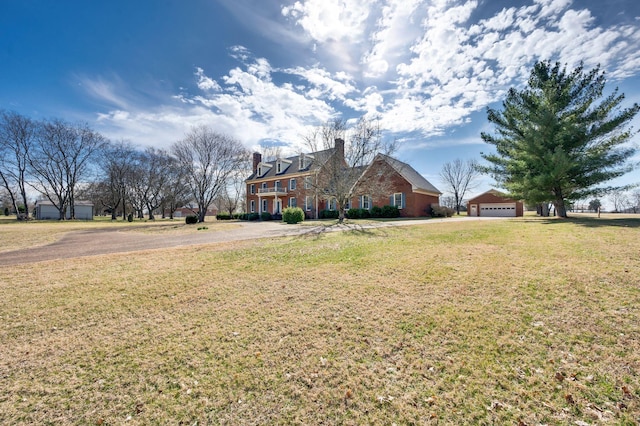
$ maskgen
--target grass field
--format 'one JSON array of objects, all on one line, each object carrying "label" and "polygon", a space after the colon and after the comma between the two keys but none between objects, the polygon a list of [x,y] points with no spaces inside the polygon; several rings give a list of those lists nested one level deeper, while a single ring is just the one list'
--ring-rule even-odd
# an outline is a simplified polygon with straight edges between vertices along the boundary
[{"label": "grass field", "polygon": [[640,219],[590,219],[550,220],[528,217],[509,221],[458,222],[232,243],[55,261],[0,268],[0,424],[321,424],[525,424],[638,424],[640,420]]}]

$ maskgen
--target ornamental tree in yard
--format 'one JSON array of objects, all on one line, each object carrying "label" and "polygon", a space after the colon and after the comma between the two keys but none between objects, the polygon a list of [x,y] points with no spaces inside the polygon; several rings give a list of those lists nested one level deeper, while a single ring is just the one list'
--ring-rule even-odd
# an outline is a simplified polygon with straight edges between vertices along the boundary
[{"label": "ornamental tree in yard", "polygon": [[633,133],[629,124],[639,110],[638,103],[626,108],[620,107],[625,97],[616,89],[604,98],[605,75],[598,67],[586,73],[582,64],[570,72],[560,65],[546,61],[536,63],[531,73],[527,87],[522,90],[510,89],[501,110],[488,108],[488,120],[496,126],[495,134],[482,133],[482,140],[495,147],[495,153],[481,155],[490,164],[480,169],[492,175],[499,185],[508,191],[510,197],[524,200],[530,204],[553,202],[558,216],[567,217],[566,206],[571,202],[593,196],[599,196],[620,188],[603,184],[630,171],[632,167],[627,160],[634,155],[636,149],[627,144]]}]

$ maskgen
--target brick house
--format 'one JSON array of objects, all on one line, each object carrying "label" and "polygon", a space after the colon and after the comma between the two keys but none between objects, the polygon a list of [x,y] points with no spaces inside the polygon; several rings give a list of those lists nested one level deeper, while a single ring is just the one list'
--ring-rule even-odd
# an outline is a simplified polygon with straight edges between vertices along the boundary
[{"label": "brick house", "polygon": [[467,215],[472,216],[515,217],[519,217],[523,216],[524,206],[522,201],[509,198],[502,192],[492,189],[473,198],[467,202]]},{"label": "brick house", "polygon": [[[334,147],[330,149],[264,162],[260,153],[253,153],[253,172],[246,181],[247,189],[247,212],[260,214],[266,212],[279,215],[285,207],[299,207],[303,209],[307,218],[318,218],[322,210],[332,210],[336,208],[335,201],[319,196],[313,182],[318,182],[319,174],[323,172],[323,164],[338,155],[338,160],[344,162],[344,141],[336,139]],[[354,170],[361,174],[356,184],[358,195],[349,200],[346,210],[350,208],[361,208],[370,209],[375,206],[393,205],[398,206],[403,217],[414,217],[429,215],[431,205],[438,204],[441,192],[409,165],[386,155],[378,154],[369,166]],[[376,191],[367,192],[367,187],[378,187]]]},{"label": "brick house", "polygon": [[383,154],[378,154],[374,159],[371,164],[364,172],[361,181],[369,182],[373,181],[377,185],[385,188],[389,195],[378,193],[373,200],[373,205],[379,206],[388,205],[399,206],[401,217],[417,217],[430,215],[432,205],[438,205],[441,192],[408,164]]}]

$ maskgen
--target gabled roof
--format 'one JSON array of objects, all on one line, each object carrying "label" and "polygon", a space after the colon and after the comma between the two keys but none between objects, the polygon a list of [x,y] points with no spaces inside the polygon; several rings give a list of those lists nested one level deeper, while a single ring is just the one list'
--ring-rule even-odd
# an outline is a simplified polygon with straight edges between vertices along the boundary
[{"label": "gabled roof", "polygon": [[[260,176],[253,172],[246,180],[247,181],[258,179],[270,179],[284,177],[313,169],[318,167],[325,163],[331,156],[336,151],[335,148],[330,148],[325,150],[304,154],[305,158],[310,158],[313,160],[303,169],[299,169],[299,159],[303,154],[293,156],[266,162],[261,162],[261,164],[267,164],[270,168],[266,173]],[[282,160],[284,169],[279,173],[277,173],[277,168],[275,167],[278,160]]]},{"label": "gabled roof", "polygon": [[421,190],[438,194],[442,194],[442,192],[440,191],[425,178],[412,167],[408,164],[387,155],[381,154],[377,154],[374,163],[378,158],[386,162],[399,174],[408,182],[412,185],[412,190]]},{"label": "gabled roof", "polygon": [[508,195],[496,189],[491,189],[476,196],[468,200],[467,203],[473,202],[474,201],[479,198],[489,194],[495,196],[495,197],[504,199],[506,201],[519,201],[509,197]]}]

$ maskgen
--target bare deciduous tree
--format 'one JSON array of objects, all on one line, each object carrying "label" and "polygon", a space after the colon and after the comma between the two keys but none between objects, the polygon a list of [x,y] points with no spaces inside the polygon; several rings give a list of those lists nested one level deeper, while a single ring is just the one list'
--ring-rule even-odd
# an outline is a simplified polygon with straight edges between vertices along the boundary
[{"label": "bare deciduous tree", "polygon": [[28,172],[28,156],[34,144],[37,125],[30,119],[13,112],[0,112],[0,183],[7,193],[19,220],[23,218],[19,211],[19,200],[25,208],[24,218],[28,218],[27,182]]},{"label": "bare deciduous tree", "polygon": [[102,171],[105,177],[103,186],[105,191],[101,195],[100,201],[111,213],[112,221],[117,218],[118,210],[121,209],[123,219],[125,219],[127,210],[128,188],[128,183],[132,173],[137,152],[129,142],[125,141],[119,141],[108,146],[104,151],[103,158],[101,163]]},{"label": "bare deciduous tree", "polygon": [[[239,207],[246,204],[246,190],[245,179],[251,172],[251,164],[247,158],[238,168],[238,169],[232,172],[227,180],[227,184],[222,190],[218,202],[220,210],[225,210],[232,216],[238,209]],[[280,157],[277,155],[276,159]]]},{"label": "bare deciduous tree", "polygon": [[478,167],[477,161],[470,159],[465,162],[460,159],[457,159],[452,162],[448,162],[443,165],[440,174],[441,179],[448,191],[452,193],[455,203],[454,207],[458,215],[460,215],[461,204],[468,190],[473,189],[475,180],[480,174]]},{"label": "bare deciduous tree", "polygon": [[370,164],[378,153],[388,154],[395,150],[395,142],[389,143],[383,141],[378,122],[369,118],[361,117],[352,128],[348,128],[347,123],[341,120],[333,120],[318,128],[305,137],[305,142],[313,152],[321,152],[327,156],[321,160],[313,180],[310,182],[317,196],[330,202],[334,202],[339,214],[339,222],[344,221],[346,206],[353,197],[364,194],[374,196],[385,191],[377,180],[365,181],[361,180],[365,168]]},{"label": "bare deciduous tree", "polygon": [[208,127],[200,126],[192,129],[183,140],[175,143],[172,148],[172,152],[185,172],[191,195],[198,206],[199,211],[198,218],[199,222],[204,222],[207,210],[226,185],[229,177],[248,157],[248,153],[239,141],[229,136],[217,133]]},{"label": "bare deciduous tree", "polygon": [[628,204],[628,200],[627,195],[624,190],[620,189],[610,191],[609,197],[614,207],[614,212],[624,212]]},{"label": "bare deciduous tree", "polygon": [[143,218],[146,209],[150,221],[155,219],[154,212],[163,204],[164,200],[167,195],[166,191],[172,176],[169,172],[171,164],[175,160],[165,151],[149,147],[143,152],[139,152],[135,155],[135,159],[129,179],[129,184],[132,204],[136,211],[138,218]]},{"label": "bare deciduous tree", "polygon": [[104,146],[106,142],[102,136],[84,125],[72,125],[59,120],[42,123],[39,130],[35,149],[31,150],[29,157],[29,163],[34,179],[33,187],[50,201],[59,211],[61,221],[65,218],[66,209],[69,207],[71,219],[75,219],[74,201],[78,184],[84,179],[89,177],[96,155]]},{"label": "bare deciduous tree", "polygon": [[165,172],[169,177],[165,190],[165,195],[162,206],[163,218],[167,210],[169,213],[169,217],[173,220],[173,214],[177,208],[186,204],[189,202],[190,194],[189,186],[187,184],[187,177],[177,160],[171,156],[171,160]]},{"label": "bare deciduous tree", "polygon": [[633,213],[638,213],[639,210],[640,212],[640,190],[635,190],[630,194],[631,206]]}]

